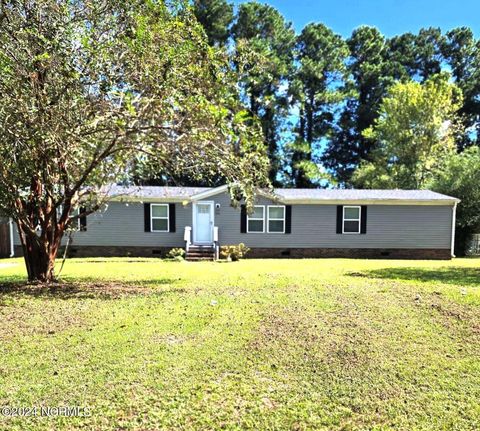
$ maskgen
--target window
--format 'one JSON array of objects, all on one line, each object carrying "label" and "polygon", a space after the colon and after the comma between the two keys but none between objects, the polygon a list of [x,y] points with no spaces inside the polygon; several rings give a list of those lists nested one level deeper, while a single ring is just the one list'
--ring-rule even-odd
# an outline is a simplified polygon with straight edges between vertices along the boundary
[{"label": "window", "polygon": [[168,204],[151,204],[151,232],[169,232],[169,208]]},{"label": "window", "polygon": [[254,210],[252,214],[247,216],[247,233],[264,233],[265,206],[254,206]]},{"label": "window", "polygon": [[361,206],[343,206],[343,233],[352,234],[360,234],[360,230]]},{"label": "window", "polygon": [[[70,224],[68,227],[70,229],[74,229],[80,231],[82,230],[81,221],[80,223],[80,218],[81,217],[77,218],[75,224],[73,225]],[[63,212],[63,205],[61,204],[56,208],[56,213],[57,219],[58,221],[61,217]],[[72,218],[76,216],[80,213],[80,208],[78,208],[73,211],[73,213],[68,217]],[[38,225],[36,229],[40,229],[40,225]]]},{"label": "window", "polygon": [[268,233],[285,233],[285,206],[268,206]]}]

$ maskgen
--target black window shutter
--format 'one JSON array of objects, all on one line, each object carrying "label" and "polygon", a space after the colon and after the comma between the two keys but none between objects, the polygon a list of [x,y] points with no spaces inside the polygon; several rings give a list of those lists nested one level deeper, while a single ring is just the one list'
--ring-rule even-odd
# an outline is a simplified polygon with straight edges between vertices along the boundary
[{"label": "black window shutter", "polygon": [[292,212],[292,206],[290,205],[286,205],[285,210],[285,232],[286,234],[290,234],[291,232]]},{"label": "black window shutter", "polygon": [[147,232],[151,232],[151,220],[150,213],[151,209],[150,207],[150,203],[144,203],[144,231]]},{"label": "black window shutter", "polygon": [[338,205],[337,208],[337,214],[336,229],[336,233],[338,234],[342,234],[343,228],[342,230],[343,218],[343,207],[342,205]]},{"label": "black window shutter", "polygon": [[247,231],[247,216],[246,205],[241,205],[241,213],[240,228],[240,232],[242,233],[246,233]]},{"label": "black window shutter", "polygon": [[[87,216],[84,214],[85,215],[80,215],[79,219],[80,227],[80,231],[87,231]],[[85,207],[80,207],[79,210],[80,214],[84,213],[85,213],[86,209]]]},{"label": "black window shutter", "polygon": [[366,234],[367,230],[367,206],[361,206],[361,234]]},{"label": "black window shutter", "polygon": [[175,204],[169,204],[169,232],[174,232],[176,231],[176,227]]}]

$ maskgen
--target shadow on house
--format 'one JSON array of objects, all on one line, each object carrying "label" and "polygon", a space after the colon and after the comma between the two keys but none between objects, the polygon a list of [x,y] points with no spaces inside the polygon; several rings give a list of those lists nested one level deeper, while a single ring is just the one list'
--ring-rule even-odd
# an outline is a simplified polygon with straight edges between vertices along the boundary
[{"label": "shadow on house", "polygon": [[448,284],[477,286],[480,287],[480,268],[450,267],[430,268],[410,267],[404,268],[385,268],[357,273],[348,273],[347,275],[353,276],[379,278],[384,279],[395,279],[416,281],[429,282],[436,282]]}]

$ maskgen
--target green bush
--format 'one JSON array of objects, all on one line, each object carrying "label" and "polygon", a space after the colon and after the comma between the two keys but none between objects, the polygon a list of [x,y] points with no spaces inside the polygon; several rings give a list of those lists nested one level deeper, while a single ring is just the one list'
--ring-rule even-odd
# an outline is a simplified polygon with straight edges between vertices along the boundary
[{"label": "green bush", "polygon": [[170,259],[179,260],[183,260],[185,257],[185,250],[182,248],[173,248],[166,254],[166,258]]},{"label": "green bush", "polygon": [[229,245],[221,246],[220,251],[220,256],[225,259],[233,261],[237,261],[242,258],[247,254],[250,249],[241,243],[237,245]]}]

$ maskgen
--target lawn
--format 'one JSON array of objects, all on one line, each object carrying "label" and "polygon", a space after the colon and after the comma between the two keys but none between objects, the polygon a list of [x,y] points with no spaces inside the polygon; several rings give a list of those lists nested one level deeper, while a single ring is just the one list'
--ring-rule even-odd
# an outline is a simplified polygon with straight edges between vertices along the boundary
[{"label": "lawn", "polygon": [[480,260],[418,261],[325,259],[287,260],[248,260],[235,263],[203,263],[170,262],[154,259],[68,259],[62,273],[62,284],[48,290],[22,285],[24,272],[21,260],[0,260],[0,406],[88,406],[89,417],[0,417],[0,430],[175,430],[179,429],[326,430],[479,430],[480,426]]}]

